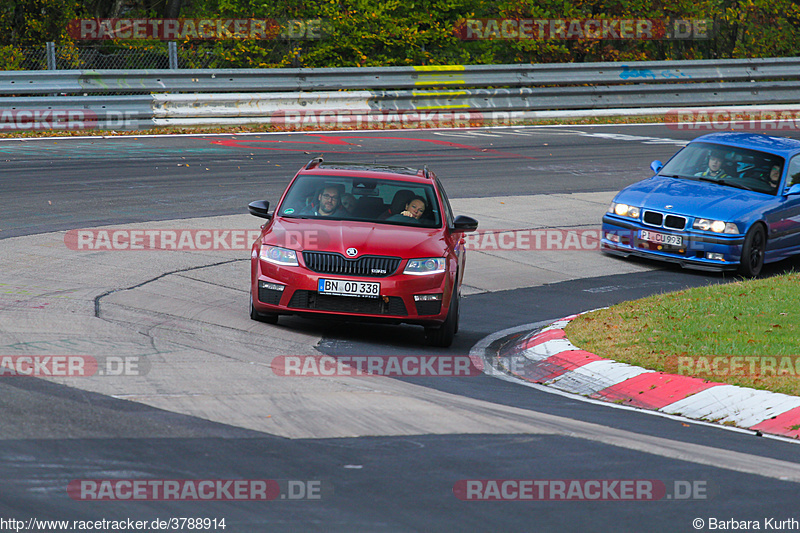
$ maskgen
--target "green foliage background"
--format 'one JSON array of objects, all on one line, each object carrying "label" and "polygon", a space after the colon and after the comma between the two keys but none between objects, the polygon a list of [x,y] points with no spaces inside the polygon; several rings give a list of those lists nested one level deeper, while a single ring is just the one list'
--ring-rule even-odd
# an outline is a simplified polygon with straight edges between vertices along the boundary
[{"label": "green foliage background", "polygon": [[[402,66],[407,65],[488,64],[769,57],[795,56],[800,50],[800,0],[573,0],[380,0],[178,0],[181,18],[225,18],[320,19],[326,22],[326,37],[318,40],[295,40],[191,42],[180,43],[183,50],[191,50],[207,59],[202,66],[225,68]],[[715,31],[712,39],[679,41],[587,40],[499,40],[461,41],[453,31],[458,21],[467,18],[507,18],[672,18],[713,20]],[[0,10],[0,68],[20,68],[19,50],[52,41],[68,49],[88,45],[111,51],[165,47],[163,43],[128,41],[93,43],[72,43],[65,30],[69,19],[101,16],[158,17],[167,0],[94,0],[86,3],[75,0],[5,0]]]}]

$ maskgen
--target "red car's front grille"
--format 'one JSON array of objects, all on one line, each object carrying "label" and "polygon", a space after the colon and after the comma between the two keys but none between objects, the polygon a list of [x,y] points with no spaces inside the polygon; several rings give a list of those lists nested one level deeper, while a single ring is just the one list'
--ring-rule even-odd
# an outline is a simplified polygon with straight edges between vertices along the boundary
[{"label": "red car's front grille", "polygon": [[315,291],[297,290],[293,295],[288,305],[290,308],[337,312],[394,316],[407,316],[408,314],[402,298],[394,296],[383,298],[365,298],[319,294]]},{"label": "red car's front grille", "polygon": [[303,256],[306,266],[311,270],[318,273],[372,277],[384,277],[392,275],[397,269],[401,261],[399,257],[373,256],[363,256],[357,259],[348,259],[338,253],[324,252],[314,252],[304,251]]}]

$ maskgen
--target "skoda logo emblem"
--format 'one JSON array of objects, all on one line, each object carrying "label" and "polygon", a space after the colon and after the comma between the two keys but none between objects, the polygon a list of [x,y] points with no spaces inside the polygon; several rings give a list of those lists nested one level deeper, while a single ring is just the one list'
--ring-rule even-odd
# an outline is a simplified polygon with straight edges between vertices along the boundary
[{"label": "skoda logo emblem", "polygon": [[353,247],[346,249],[346,255],[349,257],[354,257],[356,256],[358,252],[356,248],[351,248]]}]

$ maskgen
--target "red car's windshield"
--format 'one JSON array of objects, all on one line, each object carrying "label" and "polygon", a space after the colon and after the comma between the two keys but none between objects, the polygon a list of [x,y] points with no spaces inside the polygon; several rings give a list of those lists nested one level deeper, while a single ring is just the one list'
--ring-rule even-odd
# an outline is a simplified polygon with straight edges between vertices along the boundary
[{"label": "red car's windshield", "polygon": [[376,223],[429,227],[440,227],[442,218],[439,202],[433,186],[429,184],[396,180],[340,176],[327,176],[301,175],[293,183],[277,211],[278,216],[296,218],[325,218],[340,220],[368,221]]}]

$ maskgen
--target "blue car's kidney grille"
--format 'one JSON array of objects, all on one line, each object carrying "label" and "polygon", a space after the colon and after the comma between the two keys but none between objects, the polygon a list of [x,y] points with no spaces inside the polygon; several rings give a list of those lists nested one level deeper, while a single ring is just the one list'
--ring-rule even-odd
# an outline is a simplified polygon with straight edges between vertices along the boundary
[{"label": "blue car's kidney grille", "polygon": [[304,251],[303,256],[306,266],[311,270],[318,273],[344,275],[372,277],[386,277],[392,275],[397,269],[402,259],[396,257],[374,256],[363,256],[357,259],[348,259],[338,253],[322,252],[312,252]]},{"label": "blue car's kidney grille", "polygon": [[652,211],[645,211],[643,216],[643,220],[645,224],[661,227],[663,223],[663,215],[660,213]]},{"label": "blue car's kidney grille", "polygon": [[669,214],[665,215],[659,212],[646,210],[643,214],[643,219],[644,223],[649,225],[679,230],[685,229],[687,220],[685,217]]},{"label": "blue car's kidney grille", "polygon": [[666,215],[664,222],[664,227],[669,228],[680,230],[683,230],[685,227],[687,219],[686,218],[674,215]]}]

